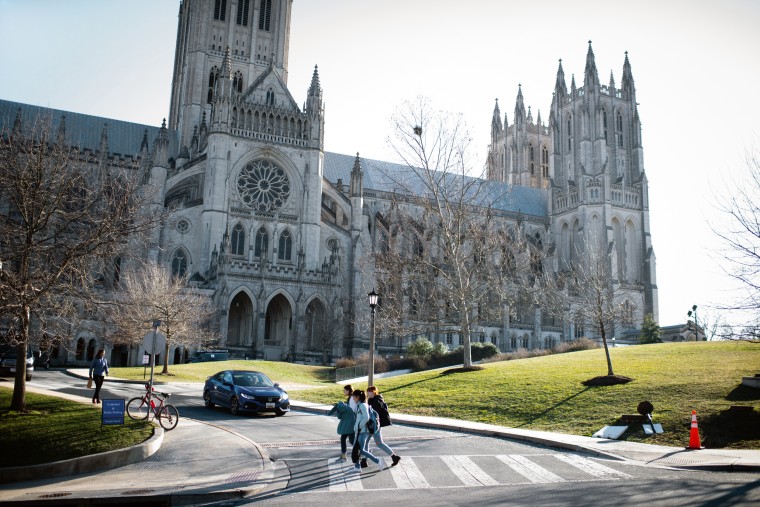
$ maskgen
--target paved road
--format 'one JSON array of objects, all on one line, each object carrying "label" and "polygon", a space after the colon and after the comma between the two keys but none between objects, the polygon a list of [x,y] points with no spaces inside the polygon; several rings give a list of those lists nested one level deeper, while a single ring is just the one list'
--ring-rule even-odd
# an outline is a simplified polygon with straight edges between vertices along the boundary
[{"label": "paved road", "polygon": [[[295,504],[334,505],[338,493],[341,501],[367,503],[367,495],[374,499],[368,504],[399,505],[483,504],[488,505],[606,505],[613,499],[628,505],[747,505],[760,502],[760,481],[757,474],[683,471],[664,468],[644,467],[515,441],[400,425],[383,429],[385,440],[403,459],[397,467],[380,470],[372,466],[359,472],[335,461],[340,451],[335,430],[338,419],[301,412],[293,412],[283,417],[248,415],[235,417],[222,408],[207,409],[202,405],[200,384],[175,384],[156,388],[172,392],[172,403],[179,408],[181,416],[215,424],[250,438],[266,449],[275,465],[275,478],[264,492],[248,500],[226,505],[241,505],[262,501],[269,505],[290,505]],[[31,383],[37,386],[86,396],[90,393],[81,381],[56,372],[39,372]],[[140,393],[140,385],[105,383],[104,389],[108,396],[128,399]]]}]

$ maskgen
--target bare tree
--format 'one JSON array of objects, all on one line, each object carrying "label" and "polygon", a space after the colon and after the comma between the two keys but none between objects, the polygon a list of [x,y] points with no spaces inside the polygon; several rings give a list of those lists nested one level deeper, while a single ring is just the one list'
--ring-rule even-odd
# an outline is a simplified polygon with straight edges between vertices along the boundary
[{"label": "bare tree", "polygon": [[746,161],[746,173],[744,179],[727,182],[725,195],[716,197],[718,209],[725,218],[711,225],[713,231],[721,241],[722,245],[721,257],[724,271],[740,283],[741,290],[733,301],[719,306],[719,308],[749,315],[746,324],[740,325],[746,332],[736,336],[744,336],[748,339],[756,339],[756,334],[750,330],[760,327],[760,321],[756,316],[760,306],[760,158],[756,155],[748,155]]},{"label": "bare tree", "polygon": [[427,100],[422,98],[399,109],[393,120],[395,139],[391,142],[405,169],[386,175],[393,192],[389,208],[381,220],[384,228],[372,259],[381,299],[377,322],[381,334],[401,336],[455,330],[462,338],[465,367],[472,367],[471,336],[473,325],[493,317],[492,309],[497,309],[496,313],[519,297],[518,280],[530,265],[531,251],[518,226],[508,220],[495,204],[505,197],[502,184],[471,176],[473,168],[470,152],[471,138],[461,117],[435,111]]},{"label": "bare tree", "polygon": [[123,343],[133,345],[141,343],[144,336],[151,323],[156,320],[161,320],[161,331],[166,337],[162,374],[169,374],[168,361],[170,345],[196,346],[206,338],[208,322],[214,315],[209,296],[188,287],[186,278],[172,276],[168,267],[148,263],[126,271],[122,277],[121,288],[114,295],[115,304],[110,312],[112,321],[117,329],[118,340]]},{"label": "bare tree", "polygon": [[6,340],[17,347],[16,374],[11,408],[16,411],[25,409],[25,357],[35,335],[65,335],[81,309],[97,299],[97,280],[106,271],[106,267],[130,239],[156,226],[160,220],[160,214],[138,213],[146,196],[141,189],[141,174],[137,165],[122,166],[65,144],[63,132],[51,133],[51,120],[38,119],[27,129],[18,116],[12,130],[0,132],[0,316],[6,329]]},{"label": "bare tree", "polygon": [[546,273],[543,282],[545,288],[543,292],[547,310],[559,314],[564,318],[574,316],[576,322],[590,325],[591,332],[601,337],[607,362],[608,376],[615,376],[608,346],[608,335],[614,328],[615,322],[630,321],[635,309],[630,302],[629,291],[617,285],[613,263],[614,241],[606,245],[592,237],[586,244],[582,255],[576,255],[577,261],[570,266],[569,270],[556,273]]},{"label": "bare tree", "polygon": [[307,318],[306,329],[311,346],[315,349],[320,351],[322,355],[322,365],[328,365],[328,355],[343,336],[345,328],[342,315],[332,315],[320,305],[318,308],[311,308],[307,309]]}]

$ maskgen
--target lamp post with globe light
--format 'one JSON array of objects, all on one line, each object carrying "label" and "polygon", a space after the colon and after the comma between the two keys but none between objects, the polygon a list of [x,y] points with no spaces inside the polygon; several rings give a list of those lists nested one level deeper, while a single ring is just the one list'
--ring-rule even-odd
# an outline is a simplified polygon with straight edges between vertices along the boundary
[{"label": "lamp post with globe light", "polygon": [[693,305],[691,311],[690,309],[687,313],[687,317],[693,317],[694,326],[695,330],[695,341],[699,341],[699,330],[697,318],[697,305]]}]

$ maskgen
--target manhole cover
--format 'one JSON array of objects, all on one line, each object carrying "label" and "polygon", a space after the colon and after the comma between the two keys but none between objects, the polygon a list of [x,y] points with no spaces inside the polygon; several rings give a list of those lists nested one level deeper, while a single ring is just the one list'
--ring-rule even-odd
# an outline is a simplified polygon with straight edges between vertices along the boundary
[{"label": "manhole cover", "polygon": [[243,482],[254,482],[258,477],[261,471],[256,471],[254,472],[243,472],[232,475],[227,478],[226,483]]},{"label": "manhole cover", "polygon": [[68,496],[72,494],[73,493],[67,492],[61,492],[57,493],[52,493],[40,495],[39,494],[38,498],[58,498]]}]

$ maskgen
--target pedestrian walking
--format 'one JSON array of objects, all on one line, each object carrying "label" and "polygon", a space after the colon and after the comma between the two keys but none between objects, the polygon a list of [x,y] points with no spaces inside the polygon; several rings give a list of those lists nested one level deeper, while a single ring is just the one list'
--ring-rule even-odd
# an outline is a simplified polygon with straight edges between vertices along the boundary
[{"label": "pedestrian walking", "polygon": [[89,371],[89,379],[95,381],[95,390],[92,401],[95,404],[100,404],[100,391],[105,377],[109,372],[107,360],[105,358],[105,350],[100,349],[91,363]]},{"label": "pedestrian walking", "polygon": [[373,435],[374,441],[376,446],[386,452],[392,458],[392,466],[396,466],[401,459],[388,445],[384,443],[382,436],[382,428],[393,425],[389,414],[387,405],[375,386],[370,386],[367,390],[367,404],[378,413],[379,424]]},{"label": "pedestrian walking", "polygon": [[341,445],[341,454],[337,461],[340,462],[347,462],[347,440],[352,446],[354,443],[354,430],[356,409],[357,405],[352,396],[353,391],[351,385],[346,385],[344,388],[344,394],[347,398],[346,402],[341,401],[334,405],[332,409],[328,412],[328,415],[337,415],[339,420],[337,432],[341,437],[340,441]]},{"label": "pedestrian walking", "polygon": [[360,390],[354,390],[352,396],[357,404],[356,415],[356,419],[354,428],[355,436],[359,445],[359,449],[360,455],[364,457],[361,463],[356,463],[354,468],[358,469],[362,468],[362,464],[366,464],[366,459],[369,459],[378,466],[382,467],[380,459],[372,454],[367,448],[369,440],[370,434],[366,426],[370,419],[369,408],[366,402],[366,395],[364,391]]}]

